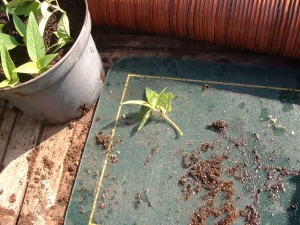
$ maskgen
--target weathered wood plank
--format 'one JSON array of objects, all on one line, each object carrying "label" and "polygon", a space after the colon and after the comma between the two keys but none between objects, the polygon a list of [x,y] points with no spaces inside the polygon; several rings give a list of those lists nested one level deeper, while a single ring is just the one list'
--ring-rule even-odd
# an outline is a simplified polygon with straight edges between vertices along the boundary
[{"label": "weathered wood plank", "polygon": [[2,110],[0,105],[0,109],[1,114],[0,119],[0,171],[1,173],[2,162],[4,155],[6,151],[6,146],[7,148],[9,140],[11,136],[11,135],[14,125],[15,120],[17,116],[18,111],[17,110],[7,106],[7,105],[2,104]]},{"label": "weathered wood plank", "polygon": [[71,145],[64,160],[64,165],[63,172],[58,192],[56,200],[56,204],[52,207],[48,209],[45,216],[46,224],[62,224],[64,220],[64,215],[67,208],[73,185],[77,172],[77,168],[80,163],[80,161],[83,151],[90,127],[94,109],[92,109],[74,124],[74,129],[73,136],[71,141]]},{"label": "weathered wood plank", "polygon": [[36,150],[31,156],[31,168],[28,187],[25,196],[19,219],[18,224],[30,225],[31,224],[37,225],[41,224],[45,224],[45,218],[47,209],[51,208],[55,203],[63,169],[63,163],[70,145],[70,141],[73,133],[73,128],[69,128],[67,123],[63,125],[53,126],[45,126],[39,146],[37,146]]},{"label": "weathered wood plank", "polygon": [[38,139],[39,134],[41,126],[41,124],[35,121],[20,113],[17,118],[11,137],[9,141],[4,159],[2,163],[4,168],[0,174],[0,193],[1,191],[0,200],[0,224],[15,224],[17,220],[23,200],[27,184],[28,162],[27,158],[30,153],[34,148]]}]

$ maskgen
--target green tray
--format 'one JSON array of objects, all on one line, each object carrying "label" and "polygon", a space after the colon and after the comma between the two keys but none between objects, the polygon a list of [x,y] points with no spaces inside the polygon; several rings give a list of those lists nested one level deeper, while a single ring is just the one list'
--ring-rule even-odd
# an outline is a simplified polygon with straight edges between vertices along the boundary
[{"label": "green tray", "polygon": [[[300,72],[296,71],[214,63],[152,58],[127,58],[118,62],[110,69],[102,95],[98,104],[80,166],[64,224],[142,225],[165,224],[233,224],[294,225],[299,224],[300,176],[300,148],[300,107]],[[179,137],[169,124],[156,117],[152,117],[143,130],[137,132],[137,128],[145,110],[135,105],[121,105],[121,101],[145,99],[145,86],[158,91],[168,86],[167,92],[172,92],[175,96],[169,116],[182,128],[184,135]],[[101,132],[111,138],[112,142],[100,143],[95,136]],[[215,122],[221,120],[228,125],[224,132],[219,132]]]}]

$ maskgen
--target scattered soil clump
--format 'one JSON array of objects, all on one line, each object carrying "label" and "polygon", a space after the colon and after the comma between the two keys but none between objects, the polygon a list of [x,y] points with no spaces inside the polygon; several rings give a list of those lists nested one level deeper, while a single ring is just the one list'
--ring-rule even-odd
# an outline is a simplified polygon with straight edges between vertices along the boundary
[{"label": "scattered soil clump", "polygon": [[151,147],[150,151],[145,160],[144,161],[144,165],[147,165],[150,161],[153,156],[159,151],[159,146],[157,145],[158,146]]},{"label": "scattered soil clump", "polygon": [[85,103],[81,104],[79,108],[83,115],[86,114],[89,110],[89,109]]},{"label": "scattered soil clump", "polygon": [[254,206],[247,205],[246,207],[246,211],[244,215],[244,221],[246,225],[260,225],[260,216],[259,214],[254,207]]},{"label": "scattered soil clump", "polygon": [[48,169],[49,171],[53,171],[52,170],[54,166],[54,161],[53,163],[50,159],[49,161],[49,158],[46,156],[43,157],[43,162],[44,168]]},{"label": "scattered soil clump", "polygon": [[215,146],[209,143],[203,143],[202,145],[201,143],[200,150],[206,152],[210,149],[213,149],[214,147]]},{"label": "scattered soil clump", "polygon": [[103,131],[99,131],[101,132],[97,135],[96,134],[96,138],[98,142],[100,145],[101,146],[105,149],[108,149],[109,145],[111,141],[111,137],[108,135],[106,135]]},{"label": "scattered soil clump", "polygon": [[228,128],[228,125],[226,121],[221,119],[218,120],[210,125],[207,125],[207,128],[216,132],[221,133],[226,133]]},{"label": "scattered soil clump", "polygon": [[202,86],[202,90],[206,90],[210,88],[210,85],[209,84],[205,84]]},{"label": "scattered soil clump", "polygon": [[[222,164],[224,160],[228,160],[228,149],[230,144],[232,145],[230,137],[228,140],[228,145],[223,152],[212,156],[206,160],[203,154],[207,154],[208,150],[211,150],[220,147],[221,141],[219,140],[214,141],[213,144],[209,143],[201,144],[199,149],[190,153],[186,153],[183,155],[181,164],[183,168],[187,169],[186,174],[180,178],[178,183],[181,186],[184,197],[187,200],[191,199],[195,194],[199,193],[204,190],[208,193],[199,198],[207,203],[199,207],[197,211],[193,213],[190,219],[189,225],[206,225],[208,217],[220,218],[216,224],[217,225],[232,225],[240,216],[245,218],[245,221],[254,221],[254,218],[259,221],[259,214],[255,214],[257,211],[243,210],[237,209],[235,203],[235,185],[234,180],[238,171],[244,168],[244,164],[236,164],[229,168],[224,168]],[[226,127],[223,122],[216,122],[214,126],[219,128],[222,127]],[[222,199],[223,204],[217,206],[216,202],[218,198]],[[230,176],[226,178],[225,174]],[[253,206],[251,209],[255,209]]]},{"label": "scattered soil clump", "polygon": [[111,163],[115,164],[118,163],[119,159],[117,154],[112,154],[111,153],[110,158]]},{"label": "scattered soil clump", "polygon": [[11,194],[9,197],[9,201],[10,203],[14,203],[16,200],[16,194]]}]

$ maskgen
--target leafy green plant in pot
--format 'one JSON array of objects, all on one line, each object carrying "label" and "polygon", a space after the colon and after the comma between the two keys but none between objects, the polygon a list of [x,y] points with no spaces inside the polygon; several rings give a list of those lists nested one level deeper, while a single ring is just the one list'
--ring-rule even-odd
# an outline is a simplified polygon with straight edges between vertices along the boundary
[{"label": "leafy green plant in pot", "polygon": [[[102,64],[94,42],[91,36],[91,21],[86,0],[63,0],[64,5],[76,2],[81,5],[80,10],[83,10],[82,26],[80,28],[78,37],[73,37],[70,31],[70,27],[78,26],[78,18],[69,17],[68,12],[63,9],[57,0],[16,0],[8,1],[4,0],[1,7],[2,15],[7,16],[7,23],[0,25],[0,41],[1,63],[2,72],[0,75],[0,98],[7,99],[14,105],[35,119],[48,123],[62,123],[74,118],[79,117],[84,114],[87,110],[97,99],[100,95],[105,77]],[[22,54],[17,54],[21,52],[25,52],[26,57]],[[55,24],[50,28],[49,23]],[[7,27],[11,29],[4,29]]]}]

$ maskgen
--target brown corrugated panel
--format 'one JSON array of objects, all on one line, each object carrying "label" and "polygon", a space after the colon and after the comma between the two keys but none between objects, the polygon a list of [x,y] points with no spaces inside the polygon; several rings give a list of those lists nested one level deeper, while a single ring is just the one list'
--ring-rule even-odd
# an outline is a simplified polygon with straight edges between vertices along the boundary
[{"label": "brown corrugated panel", "polygon": [[131,29],[149,33],[153,33],[192,39],[207,43],[222,45],[254,52],[272,54],[292,58],[300,59],[300,0],[195,0],[88,0],[93,22],[99,25],[106,25]]}]

